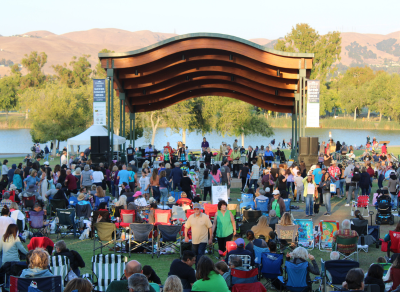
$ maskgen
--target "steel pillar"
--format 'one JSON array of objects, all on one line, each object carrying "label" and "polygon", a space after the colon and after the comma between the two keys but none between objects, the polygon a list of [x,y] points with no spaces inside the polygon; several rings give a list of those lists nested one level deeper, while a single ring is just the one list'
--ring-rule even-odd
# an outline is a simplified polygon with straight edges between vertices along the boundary
[{"label": "steel pillar", "polygon": [[130,136],[131,144],[134,149],[135,149],[135,112],[131,113],[130,114],[131,129]]},{"label": "steel pillar", "polygon": [[[120,91],[119,95],[120,105],[120,136],[125,137],[125,93],[121,93]],[[121,160],[124,164],[126,162],[125,147],[125,142],[121,147]]]},{"label": "steel pillar", "polygon": [[306,69],[301,69],[299,70],[300,84],[300,98],[301,108],[300,106],[301,115],[300,120],[301,118],[300,127],[300,134],[301,138],[306,136],[305,132],[306,122],[306,91],[305,87],[306,77]]},{"label": "steel pillar", "polygon": [[114,90],[113,86],[114,84],[113,79],[114,73],[114,69],[107,69],[107,75],[110,79],[109,93],[110,109],[110,149],[109,162],[110,164],[113,156],[113,154],[114,136],[113,138],[114,132]]}]

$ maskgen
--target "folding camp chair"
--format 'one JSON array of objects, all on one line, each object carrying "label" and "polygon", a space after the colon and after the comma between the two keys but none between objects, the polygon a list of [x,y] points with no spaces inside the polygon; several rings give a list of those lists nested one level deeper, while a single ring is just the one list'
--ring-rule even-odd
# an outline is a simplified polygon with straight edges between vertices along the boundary
[{"label": "folding camp chair", "polygon": [[[93,250],[95,256],[95,251],[100,248],[102,254],[102,248],[116,242],[116,228],[115,224],[107,222],[100,222],[93,224],[94,241],[94,245]],[[97,233],[97,239],[100,243],[100,246],[96,248],[96,231]],[[115,252],[115,245],[114,247],[114,254]],[[105,242],[105,244],[102,243]]]},{"label": "folding camp chair", "polygon": [[368,221],[366,220],[355,220],[351,219],[351,230],[355,230],[359,236],[357,247],[358,251],[363,250],[364,252],[368,252],[368,248],[369,244],[371,244],[375,242],[374,238],[370,235],[368,235]]},{"label": "folding camp chair", "polygon": [[334,290],[343,290],[342,284],[345,280],[347,274],[351,269],[359,267],[359,263],[354,261],[340,260],[336,260],[326,261],[326,262],[321,259],[321,266],[322,288],[322,292],[327,291],[327,286]]},{"label": "folding camp chair", "polygon": [[233,254],[234,255],[229,255],[228,262],[229,262],[231,257],[240,257],[242,260],[242,267],[247,270],[251,270],[252,269],[251,262],[251,257],[249,255],[245,255]]},{"label": "folding camp chair", "polygon": [[155,209],[155,223],[167,225],[170,225],[171,223],[170,218],[171,220],[171,210],[167,210]]},{"label": "folding camp chair", "polygon": [[[291,199],[289,198],[287,199],[283,199],[283,200],[285,204],[285,212],[291,212]],[[281,216],[283,215],[282,213]]]},{"label": "folding camp chair", "polygon": [[26,209],[30,208],[32,210],[36,202],[36,196],[34,195],[30,197],[22,197],[22,200],[24,208]]},{"label": "folding camp chair", "polygon": [[69,205],[75,207],[77,204],[79,202],[77,198],[71,194],[69,200],[68,198],[69,204]]},{"label": "folding camp chair", "polygon": [[98,211],[93,211],[93,222],[97,222],[98,217],[101,216],[102,218],[101,222],[111,222],[110,215],[109,211],[105,210],[101,211],[96,210]]},{"label": "folding camp chair", "polygon": [[336,236],[336,242],[333,246],[333,250],[338,251],[341,256],[343,256],[343,259],[351,259],[352,256],[356,256],[356,260],[355,258],[353,259],[358,261],[358,250],[357,246],[358,242],[358,237],[342,237],[339,235],[340,236]]},{"label": "folding camp chair", "polygon": [[232,286],[239,284],[249,284],[253,283],[258,282],[258,269],[256,268],[249,270],[241,270],[233,268],[232,270],[231,268],[231,282]]},{"label": "folding camp chair", "polygon": [[391,267],[392,263],[378,263],[381,267],[382,265],[382,267],[384,271],[383,276],[386,276],[387,272],[388,272],[390,267]]},{"label": "folding camp chair", "polygon": [[259,210],[264,214],[268,213],[269,198],[261,200],[257,196],[255,200],[256,206],[256,210]]},{"label": "folding camp chair", "polygon": [[273,285],[278,287],[279,283],[278,276],[282,276],[282,268],[281,268],[283,263],[284,257],[283,253],[277,254],[279,253],[270,253],[266,252],[261,254],[261,276],[266,279],[266,282],[265,287],[267,288]]},{"label": "folding camp chair", "polygon": [[95,209],[99,209],[98,208],[101,203],[106,203],[107,205],[107,207],[109,207],[110,197],[107,196],[103,197],[97,197],[96,195],[95,200]]},{"label": "folding camp chair", "polygon": [[85,219],[88,220],[90,219],[92,211],[91,206],[88,204],[83,205],[77,204],[75,206],[76,216],[77,220],[76,221],[77,225],[79,225],[79,228],[83,228],[85,227],[84,222]]},{"label": "folding camp chair", "polygon": [[[278,223],[275,227],[275,231],[279,240],[279,245],[281,245],[282,240],[284,240],[289,243],[296,243],[297,239],[299,226],[297,225],[283,226],[279,224]],[[282,250],[282,246],[278,246],[281,250],[282,251],[289,247],[289,244],[288,246],[284,246]]]},{"label": "folding camp chair", "polygon": [[175,192],[170,192],[170,196],[174,197],[175,198],[175,202],[179,200],[181,197],[182,191],[177,191]]},{"label": "folding camp chair", "polygon": [[400,253],[400,232],[391,231],[390,229],[389,234],[390,240],[388,243],[387,256],[390,257],[390,252],[396,253]]},{"label": "folding camp chair", "polygon": [[362,196],[358,196],[357,201],[352,201],[351,208],[351,216],[354,216],[354,212],[359,209],[362,209],[362,214],[364,217],[364,212],[366,209],[367,213],[368,216],[369,212],[369,196],[365,195],[364,196],[360,195]]},{"label": "folding camp chair", "polygon": [[57,256],[51,256],[50,259],[50,269],[53,275],[56,276],[61,276],[64,285],[66,285],[68,280],[67,276],[70,269],[70,262],[68,258],[69,257],[59,255]]},{"label": "folding camp chair", "polygon": [[[121,279],[124,275],[124,271],[127,261],[127,257],[122,255],[110,254],[105,255],[101,254],[92,257],[92,262],[93,284],[96,291],[106,291],[111,282],[115,280],[117,281]],[[94,281],[94,276],[96,276],[96,281]]]},{"label": "folding camp chair", "polygon": [[[150,252],[151,252],[153,259],[154,253],[154,247],[153,249],[154,244],[153,227],[155,227],[151,224],[145,223],[131,223],[129,226],[129,258],[130,256],[132,251],[137,249],[141,247]],[[132,248],[132,243],[136,245]]]},{"label": "folding camp chair", "polygon": [[56,210],[59,209],[66,209],[67,207],[66,202],[67,201],[63,200],[52,199],[51,201],[50,199],[51,216],[55,216],[57,214]]},{"label": "folding camp chair", "polygon": [[28,218],[29,224],[29,230],[34,233],[38,232],[42,234],[44,236],[48,234],[47,229],[48,224],[44,224],[44,212],[43,210],[38,212],[34,211],[29,211],[29,220]]},{"label": "folding camp chair", "polygon": [[262,253],[269,252],[270,252],[269,248],[263,248],[256,246],[253,243],[253,249],[255,258],[254,260],[256,267],[260,266],[261,264],[261,257]]},{"label": "folding camp chair", "polygon": [[319,240],[319,250],[324,251],[331,251],[332,249],[333,235],[338,229],[339,231],[339,222],[337,221],[329,221],[321,220],[319,226],[320,237]]},{"label": "folding camp chair", "polygon": [[218,204],[204,204],[204,210],[205,214],[207,214],[210,218],[210,219],[215,217],[216,214],[218,210]]},{"label": "folding camp chair", "polygon": [[74,240],[76,236],[76,233],[80,233],[76,226],[75,219],[75,209],[57,209],[57,217],[58,219],[56,232],[57,234],[57,240],[59,235],[62,238],[72,233],[74,236]]},{"label": "folding camp chair", "polygon": [[314,232],[313,223],[312,219],[296,219],[295,223],[299,226],[299,231],[298,229],[299,234],[298,239],[298,245],[304,247],[308,249],[313,249],[314,247]]},{"label": "folding camp chair", "polygon": [[255,205],[253,199],[253,195],[251,194],[241,194],[241,199],[238,199],[238,200],[240,203],[239,208],[240,206],[240,210],[242,213],[242,209],[245,208],[250,208],[254,210],[255,209]]},{"label": "folding camp chair", "polygon": [[233,250],[236,250],[237,248],[237,244],[233,241],[227,241],[226,244],[226,251],[224,252],[220,250],[218,250],[218,252],[221,257],[225,257],[227,253],[228,253]]},{"label": "folding camp chair", "polygon": [[187,219],[185,212],[183,208],[179,206],[173,206],[172,209],[172,219],[178,220],[181,219],[182,221],[186,221]]},{"label": "folding camp chair", "polygon": [[135,222],[136,211],[134,210],[127,210],[121,209],[120,212],[120,222],[116,222],[115,224],[117,228],[125,228],[129,227],[130,224]]},{"label": "folding camp chair", "polygon": [[182,240],[180,232],[181,230],[181,226],[179,225],[157,225],[157,257],[160,257],[162,248],[165,252],[167,248],[170,248],[173,252],[177,252],[180,256],[181,252],[181,244],[180,244]]},{"label": "folding camp chair", "polygon": [[10,292],[27,292],[30,287],[36,287],[39,291],[54,292],[62,292],[62,281],[61,276],[44,277],[28,278],[24,278],[12,276],[10,278]]},{"label": "folding camp chair", "polygon": [[235,219],[236,219],[237,211],[237,204],[228,204],[228,208],[226,209],[230,210]]},{"label": "folding camp chair", "polygon": [[267,291],[265,287],[259,282],[253,282],[255,283],[237,284],[233,285],[231,291],[234,292],[265,292]]},{"label": "folding camp chair", "polygon": [[307,272],[308,262],[302,262],[298,264],[295,264],[289,261],[285,261],[285,265],[286,277],[288,278],[283,281],[283,276],[281,281],[281,282],[284,282],[286,291],[295,292],[304,292],[308,290],[309,288],[307,281]]},{"label": "folding camp chair", "polygon": [[115,206],[114,217],[116,218],[121,217],[120,215],[120,211],[123,210],[124,210],[124,206]]}]

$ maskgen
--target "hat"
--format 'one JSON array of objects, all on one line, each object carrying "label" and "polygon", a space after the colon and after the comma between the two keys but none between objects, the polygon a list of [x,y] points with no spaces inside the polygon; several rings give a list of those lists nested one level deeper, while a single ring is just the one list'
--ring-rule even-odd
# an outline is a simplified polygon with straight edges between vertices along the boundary
[{"label": "hat", "polygon": [[125,190],[128,191],[130,190],[130,188],[128,184],[126,187],[125,185]]},{"label": "hat", "polygon": [[227,146],[231,147],[231,145],[229,143]]},{"label": "hat", "polygon": [[270,188],[268,187],[266,187],[265,190],[266,193],[269,193],[270,192]]},{"label": "hat", "polygon": [[175,201],[174,197],[170,196],[168,199],[168,203],[175,203]]},{"label": "hat", "polygon": [[150,148],[152,145],[153,144],[149,144]]},{"label": "hat", "polygon": [[336,164],[338,162],[336,160],[332,160],[330,164],[333,165],[331,164]]},{"label": "hat", "polygon": [[132,196],[135,198],[140,196],[143,194],[139,191],[138,191]]},{"label": "hat", "polygon": [[56,185],[56,189],[61,189],[62,187],[61,183],[57,183]]},{"label": "hat", "polygon": [[45,160],[44,165],[49,165],[49,163],[50,162],[46,161]]},{"label": "hat", "polygon": [[245,242],[243,238],[238,238],[237,240],[236,238],[235,244],[236,242],[237,246],[240,246],[245,244]]},{"label": "hat", "polygon": [[156,201],[154,197],[150,197],[149,200],[150,205],[151,203],[155,203]]},{"label": "hat", "polygon": [[16,190],[18,188],[14,185],[16,184],[11,184],[9,189],[12,191],[12,190]]},{"label": "hat", "polygon": [[85,195],[82,193],[80,193],[78,197],[78,201],[81,201],[85,199]]},{"label": "hat", "polygon": [[193,205],[193,209],[202,209],[200,204],[198,203],[194,203]]},{"label": "hat", "polygon": [[279,190],[274,190],[273,193],[273,195],[280,195],[280,194]]},{"label": "hat", "polygon": [[37,186],[33,184],[29,185],[29,186],[27,190],[28,191],[36,191],[37,190]]},{"label": "hat", "polygon": [[183,165],[186,165],[187,164],[185,160],[183,163]]}]

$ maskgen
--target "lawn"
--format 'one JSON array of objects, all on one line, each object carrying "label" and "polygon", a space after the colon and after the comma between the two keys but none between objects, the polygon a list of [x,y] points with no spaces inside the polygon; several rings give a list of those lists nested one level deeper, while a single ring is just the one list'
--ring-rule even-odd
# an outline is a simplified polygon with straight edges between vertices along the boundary
[{"label": "lawn", "polygon": [[[178,258],[179,254],[167,255],[163,255],[159,258],[154,257],[153,260],[150,255],[144,254],[132,254],[131,259],[137,260],[143,265],[150,265],[164,282],[167,277],[170,264],[174,259]],[[77,238],[67,237],[65,240],[68,248],[78,251],[82,256],[87,266],[81,270],[84,273],[91,273],[91,258],[93,255],[93,241],[89,239],[81,241]],[[350,207],[345,207],[345,200],[334,198],[332,201],[332,209],[333,215],[330,217],[324,217],[323,214],[326,210],[322,206],[320,212],[316,217],[313,217],[314,225],[318,224],[320,220],[338,220],[340,223],[343,219],[350,218]],[[386,255],[374,246],[370,246],[368,253],[360,252],[359,257],[360,267],[367,271],[371,263],[376,262],[376,259],[380,256]],[[317,247],[309,252],[316,257],[319,267],[321,262],[321,258],[325,260],[329,260],[329,252],[319,251]],[[394,230],[394,226],[382,225],[380,231],[381,239],[390,230]],[[231,189],[231,197],[235,202],[240,196],[239,189]],[[14,158],[9,158],[9,166],[14,163],[18,163],[22,161],[23,157],[16,157]],[[389,147],[389,153],[400,154],[400,147]],[[293,212],[294,218],[305,218],[305,212]],[[59,161],[59,156],[49,163],[53,168]],[[377,186],[376,180],[373,185],[372,193],[376,192]],[[103,254],[113,253],[107,248],[103,249]],[[50,235],[51,239],[56,242],[56,235]],[[355,155],[360,155],[363,151],[357,151]],[[305,207],[304,203],[299,205],[301,209]],[[218,260],[214,257],[212,257],[214,261]],[[373,216],[373,224],[374,222],[375,216]],[[370,209],[376,212],[373,208]],[[98,254],[99,250],[95,252]]]}]

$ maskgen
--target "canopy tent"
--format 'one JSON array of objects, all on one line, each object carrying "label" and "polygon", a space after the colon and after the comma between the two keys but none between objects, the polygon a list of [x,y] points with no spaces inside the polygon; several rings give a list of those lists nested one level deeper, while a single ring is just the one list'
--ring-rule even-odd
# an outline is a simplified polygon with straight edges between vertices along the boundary
[{"label": "canopy tent", "polygon": [[[74,137],[68,139],[67,142],[68,147],[74,145],[90,145],[91,143],[91,137],[94,136],[108,136],[108,132],[107,129],[100,125],[93,125],[80,134]],[[126,138],[114,134],[113,136],[114,146],[126,143]]]}]

